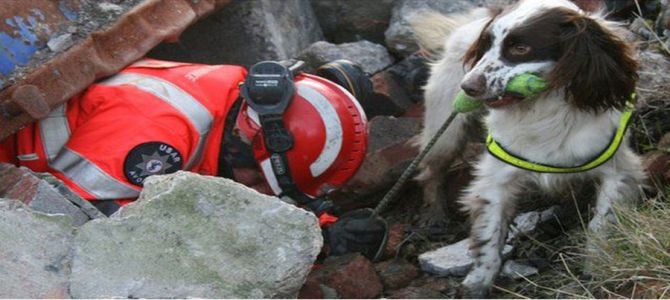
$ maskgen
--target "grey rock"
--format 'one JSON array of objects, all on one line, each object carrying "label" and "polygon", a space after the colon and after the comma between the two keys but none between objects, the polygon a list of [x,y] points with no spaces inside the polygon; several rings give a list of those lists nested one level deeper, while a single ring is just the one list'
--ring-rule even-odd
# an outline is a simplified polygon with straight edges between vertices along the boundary
[{"label": "grey rock", "polygon": [[79,210],[91,219],[106,218],[106,216],[92,204],[87,200],[84,199],[73,191],[68,187],[59,179],[49,173],[32,173],[37,177],[43,180],[53,187],[62,196],[66,199],[72,204],[76,206]]},{"label": "grey rock", "polygon": [[52,51],[55,52],[60,52],[68,48],[73,45],[74,42],[71,33],[68,33],[61,35],[49,40],[47,43],[48,48]]},{"label": "grey rock", "polygon": [[[463,276],[467,274],[471,268],[474,262],[471,252],[469,249],[469,239],[464,239],[459,242],[430,251],[422,254],[418,257],[420,266],[423,271],[440,276]],[[503,252],[503,256],[509,255],[513,249],[511,245],[505,245]]]},{"label": "grey rock", "polygon": [[102,2],[97,4],[100,11],[105,12],[107,12],[115,14],[121,14],[124,10],[124,8],[116,4],[107,2]]},{"label": "grey rock", "polygon": [[0,298],[68,298],[68,279],[71,264],[70,247],[72,241],[74,229],[71,225],[72,221],[69,216],[59,215],[51,215],[35,212],[19,201],[0,198],[0,272]]},{"label": "grey rock", "polygon": [[518,262],[514,260],[507,260],[504,264],[501,270],[500,275],[501,276],[513,279],[519,279],[526,278],[530,276],[538,274],[539,272],[537,268]]},{"label": "grey rock", "polygon": [[555,219],[559,212],[560,208],[559,206],[553,206],[543,211],[535,211],[523,213],[516,216],[510,227],[507,241],[510,242],[517,238],[521,235],[525,235],[533,233],[538,227],[542,223]]},{"label": "grey rock", "polygon": [[181,35],[179,43],[163,43],[147,55],[150,57],[171,60],[215,64],[237,64],[249,66],[263,60],[280,60],[293,58],[301,51],[313,43],[323,39],[323,35],[313,11],[308,0],[287,0],[283,1],[267,0],[236,0],[219,11],[193,25]]},{"label": "grey rock", "polygon": [[368,148],[370,152],[372,152],[391,146],[395,145],[401,142],[412,138],[420,133],[422,125],[421,120],[417,118],[382,116],[378,116],[370,120],[369,127],[369,137]]},{"label": "grey rock", "polygon": [[310,0],[312,6],[327,40],[336,43],[341,43],[352,42],[360,40],[367,40],[377,43],[384,43],[384,32],[389,25],[392,8],[397,0],[379,0],[371,1],[349,0]]},{"label": "grey rock", "polygon": [[[0,163],[0,197],[18,200],[26,204],[33,210],[50,214],[64,214],[70,216],[74,226],[78,226],[88,221],[91,217],[84,212],[79,206],[74,204],[55,187],[49,183],[37,177],[33,172],[26,168],[19,168],[9,164],[4,164]],[[82,203],[82,207],[89,203]]]},{"label": "grey rock", "polygon": [[393,9],[389,27],[385,33],[385,37],[386,45],[393,51],[405,56],[407,56],[419,50],[413,35],[413,32],[409,24],[410,20],[421,15],[423,13],[430,11],[434,11],[446,14],[462,12],[484,4],[487,0],[450,1],[438,0],[399,0]]},{"label": "grey rock", "polygon": [[337,45],[323,41],[317,42],[311,45],[300,54],[299,58],[305,61],[308,66],[315,68],[320,66],[328,62],[339,59],[346,59],[358,64],[362,67],[365,72],[372,74],[379,72],[393,63],[393,59],[384,46],[364,40],[356,42]]},{"label": "grey rock", "polygon": [[173,174],[148,178],[139,199],[123,208],[108,219],[93,220],[82,227],[75,239],[73,269],[70,291],[73,297],[80,298],[122,297],[126,298],[294,298],[303,284],[322,245],[322,238],[316,217],[309,212],[287,204],[276,198],[260,194],[235,182],[222,178],[202,176],[186,172],[178,172]]}]

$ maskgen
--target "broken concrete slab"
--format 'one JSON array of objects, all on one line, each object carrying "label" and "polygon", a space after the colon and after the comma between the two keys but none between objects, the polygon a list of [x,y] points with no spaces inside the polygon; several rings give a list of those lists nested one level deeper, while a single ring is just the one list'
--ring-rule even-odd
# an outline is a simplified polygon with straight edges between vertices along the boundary
[{"label": "broken concrete slab", "polygon": [[70,292],[74,298],[106,298],[113,297],[136,298],[294,298],[303,284],[321,248],[323,241],[316,217],[312,213],[285,203],[277,198],[260,194],[249,188],[224,178],[211,177],[180,171],[175,174],[148,177],[139,199],[123,208],[108,219],[93,220],[80,228],[75,240]]},{"label": "broken concrete slab", "polygon": [[307,65],[312,68],[316,68],[324,64],[335,60],[344,59],[349,60],[359,65],[365,73],[374,74],[393,64],[393,59],[383,45],[373,43],[366,40],[356,42],[339,44],[334,44],[323,41],[319,41],[310,45],[307,49],[300,53],[299,58],[305,61]]},{"label": "broken concrete slab", "polygon": [[[57,189],[46,181],[42,180],[27,168],[19,168],[9,164],[0,163],[0,197],[18,200],[26,204],[33,210],[50,214],[64,214],[72,217],[73,226],[78,226],[83,224],[92,218],[101,217],[91,205],[84,200],[75,195],[79,204],[79,206],[72,202]],[[80,207],[84,207],[83,211]]]},{"label": "broken concrete slab", "polygon": [[70,274],[71,256],[70,247],[74,230],[71,217],[63,215],[51,215],[33,211],[26,205],[18,201],[9,199],[0,199],[0,259],[0,298],[69,298],[68,285],[68,278]]},{"label": "broken concrete slab", "polygon": [[[471,268],[474,262],[469,246],[469,239],[465,239],[453,244],[446,246],[421,254],[418,258],[421,269],[426,272],[440,276],[465,276]],[[505,245],[503,252],[503,256],[509,255],[513,249],[511,245]]]},{"label": "broken concrete slab", "polygon": [[248,67],[263,60],[280,60],[294,58],[304,49],[315,42],[323,39],[323,35],[313,11],[308,0],[287,0],[280,3],[273,0],[259,0],[255,1],[234,1],[228,6],[188,28],[180,37],[178,43],[162,43],[147,55],[152,58],[213,64],[236,64],[243,65]]},{"label": "broken concrete slab", "polygon": [[71,203],[77,207],[86,215],[91,219],[106,218],[106,216],[99,210],[89,201],[84,199],[67,186],[64,182],[49,173],[33,173],[36,177],[41,179],[48,183],[55,189],[66,199]]}]

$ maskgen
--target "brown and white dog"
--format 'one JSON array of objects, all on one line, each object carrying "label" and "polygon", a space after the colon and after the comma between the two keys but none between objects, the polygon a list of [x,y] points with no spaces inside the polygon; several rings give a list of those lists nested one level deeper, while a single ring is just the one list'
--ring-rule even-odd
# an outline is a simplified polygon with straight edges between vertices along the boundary
[{"label": "brown and white dog", "polygon": [[[413,24],[420,42],[427,48],[441,51],[441,58],[432,65],[430,77],[425,90],[426,107],[422,146],[425,146],[452,111],[452,101],[460,89],[487,105],[488,113],[484,121],[493,138],[509,152],[533,162],[566,167],[578,166],[590,161],[608,147],[618,127],[623,108],[635,89],[637,64],[630,46],[625,42],[615,24],[604,20],[600,14],[588,14],[568,0],[525,0],[498,11],[478,9],[466,15],[453,16],[429,15],[417,19]],[[589,225],[590,229],[597,232],[613,219],[612,206],[616,203],[633,202],[640,197],[641,185],[645,178],[639,158],[624,141],[610,160],[594,169],[579,173],[555,174],[529,171],[508,164],[487,153],[482,155],[475,167],[475,178],[460,199],[472,217],[471,247],[475,256],[475,264],[462,284],[470,296],[483,296],[490,288],[501,265],[501,250],[505,243],[509,223],[515,212],[515,200],[530,189],[556,194],[576,183],[594,183],[598,187],[594,216]],[[423,162],[419,178],[423,184],[425,201],[433,205],[432,212],[442,212],[440,191],[445,169],[462,150],[468,138],[466,130],[473,117],[460,116],[440,139]],[[538,75],[550,82],[550,89],[535,99],[525,99],[504,93],[506,84],[513,76],[528,72]]]}]

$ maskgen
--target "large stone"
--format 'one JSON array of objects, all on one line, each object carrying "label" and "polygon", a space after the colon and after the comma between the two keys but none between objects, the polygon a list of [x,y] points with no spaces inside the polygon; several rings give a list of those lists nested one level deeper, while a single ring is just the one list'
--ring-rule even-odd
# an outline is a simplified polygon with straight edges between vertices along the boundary
[{"label": "large stone", "polygon": [[208,177],[182,171],[169,175],[149,177],[139,199],[110,217],[89,222],[81,228],[75,240],[71,293],[74,298],[106,298],[110,297],[141,298],[295,298],[310,271],[323,242],[317,219],[309,212],[283,202],[277,198],[259,194],[251,189],[224,178]]},{"label": "large stone", "polygon": [[34,173],[26,168],[19,168],[9,164],[4,164],[0,163],[0,197],[18,200],[26,204],[33,210],[50,214],[63,214],[71,216],[73,225],[80,225],[88,221],[89,219],[103,217],[91,204],[74,194],[57,179],[52,177],[51,181],[55,186],[46,181],[41,179]]},{"label": "large stone", "polygon": [[414,37],[413,32],[410,26],[410,21],[414,18],[429,11],[434,11],[447,14],[466,11],[484,3],[487,0],[450,1],[438,0],[399,0],[393,9],[389,27],[385,33],[385,37],[386,45],[393,51],[405,56],[407,56],[419,50]]},{"label": "large stone", "polygon": [[193,25],[182,34],[178,43],[163,43],[148,54],[149,57],[172,60],[216,64],[237,64],[249,66],[263,60],[279,60],[293,58],[301,51],[313,43],[323,39],[323,35],[313,11],[308,0],[285,0],[280,3],[274,0],[236,0],[219,11]]},{"label": "large stone", "polygon": [[332,61],[340,59],[346,59],[358,64],[366,73],[373,74],[379,72],[393,63],[393,59],[384,46],[370,42],[366,40],[356,42],[339,44],[334,44],[324,41],[320,41],[312,44],[300,54],[299,58],[305,61],[308,66],[315,68]]},{"label": "large stone", "polygon": [[[422,270],[440,276],[463,276],[467,274],[474,262],[471,251],[469,248],[469,239],[464,239],[457,243],[439,248],[438,249],[421,254],[418,258]],[[503,256],[509,255],[513,249],[511,245],[505,245],[503,252]]]},{"label": "large stone", "polygon": [[16,200],[0,199],[0,298],[68,298],[68,277],[70,273],[71,258],[70,249],[74,230],[71,217],[63,215],[50,215],[32,211],[28,206]]},{"label": "large stone", "polygon": [[379,0],[371,1],[349,0],[311,0],[312,6],[318,19],[326,39],[332,42],[339,43],[352,42],[364,39],[377,43],[384,43],[384,32],[388,26],[393,6],[396,0]]}]

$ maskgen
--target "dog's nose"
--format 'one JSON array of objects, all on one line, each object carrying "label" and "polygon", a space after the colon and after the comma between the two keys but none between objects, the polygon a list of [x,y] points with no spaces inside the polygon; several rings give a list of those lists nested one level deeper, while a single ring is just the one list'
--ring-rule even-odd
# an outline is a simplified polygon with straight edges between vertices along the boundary
[{"label": "dog's nose", "polygon": [[486,79],[482,74],[477,76],[473,76],[468,79],[461,84],[461,87],[468,96],[475,97],[483,95],[485,93],[486,83]]}]

